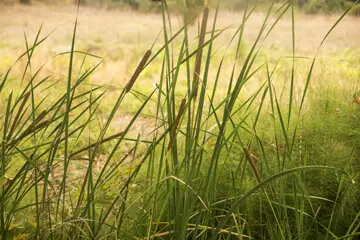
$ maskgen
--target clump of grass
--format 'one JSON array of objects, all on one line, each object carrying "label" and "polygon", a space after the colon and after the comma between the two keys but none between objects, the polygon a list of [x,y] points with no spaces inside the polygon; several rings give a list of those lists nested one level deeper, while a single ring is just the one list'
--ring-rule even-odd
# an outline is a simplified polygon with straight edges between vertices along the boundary
[{"label": "clump of grass", "polygon": [[351,15],[356,16],[360,16],[360,4],[356,4],[356,6],[355,4],[350,12]]},{"label": "clump of grass", "polygon": [[[347,141],[353,148],[344,148],[342,164],[335,166],[326,162],[317,162],[311,158],[320,154],[317,147],[309,154],[310,146],[317,140],[301,127],[312,107],[306,100],[317,57],[313,58],[304,84],[296,82],[296,41],[294,7],[291,0],[276,8],[271,4],[255,40],[244,50],[244,33],[247,21],[257,6],[246,6],[242,19],[220,61],[216,63],[214,56],[219,54],[216,44],[217,39],[226,29],[217,29],[218,8],[214,12],[214,18],[209,18],[209,8],[205,7],[197,39],[198,45],[193,47],[187,23],[175,33],[172,28],[168,6],[165,0],[162,4],[163,45],[156,50],[152,47],[146,51],[133,75],[119,93],[104,121],[97,125],[97,114],[102,110],[103,88],[84,84],[91,74],[100,66],[101,62],[84,69],[86,61],[97,56],[76,50],[77,20],[75,24],[70,52],[61,54],[68,56],[69,64],[66,79],[66,89],[53,101],[47,96],[39,100],[40,92],[51,91],[50,76],[39,78],[40,69],[33,69],[31,60],[39,46],[47,37],[40,39],[41,27],[32,45],[25,36],[26,52],[19,58],[26,61],[21,87],[15,92],[5,91],[12,69],[1,76],[0,93],[6,105],[2,112],[1,189],[1,238],[18,237],[53,239],[228,239],[236,238],[305,239],[318,237],[344,239],[359,235],[359,210],[354,203],[349,210],[339,205],[354,192],[353,162],[357,139]],[[273,66],[258,58],[263,42],[288,10],[292,17],[292,54],[289,71],[288,88],[279,90],[275,85],[276,73],[280,60]],[[161,75],[151,93],[146,95],[137,90],[137,81],[156,58],[162,60]],[[112,125],[119,110],[126,107],[125,102],[135,97],[142,102],[123,131],[111,134]],[[133,135],[131,130],[150,103],[155,103],[155,111],[151,117],[153,127],[147,136]],[[230,77],[225,79],[223,66],[228,51],[235,51]],[[321,194],[319,173],[338,190],[332,194]],[[264,79],[255,91],[246,92],[247,88],[258,74]],[[339,19],[327,33],[319,47],[344,17],[350,8]],[[218,95],[220,81],[228,81],[223,95]],[[74,65],[80,55],[80,73],[76,77]],[[185,82],[186,91],[178,92],[180,82]],[[217,68],[216,76],[210,75],[210,68]],[[180,40],[180,46],[173,44],[175,40]],[[296,102],[295,95],[300,95],[300,100]],[[347,216],[343,221],[340,216]]]}]

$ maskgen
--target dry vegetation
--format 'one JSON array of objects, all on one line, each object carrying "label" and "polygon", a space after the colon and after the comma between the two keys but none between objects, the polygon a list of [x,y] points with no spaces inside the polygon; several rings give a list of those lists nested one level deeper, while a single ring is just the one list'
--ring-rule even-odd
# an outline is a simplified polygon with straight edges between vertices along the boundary
[{"label": "dry vegetation", "polygon": [[[140,53],[154,42],[162,28],[162,18],[160,14],[145,14],[115,10],[94,9],[87,7],[81,7],[79,15],[79,24],[77,42],[78,49],[98,54],[104,58],[105,66],[101,68],[99,75],[107,77],[99,77],[107,84],[112,81],[118,83],[128,78],[123,74],[131,72],[129,64],[133,64],[132,58]],[[41,24],[43,24],[43,33],[54,32],[41,50],[42,58],[51,58],[54,54],[65,51],[69,51],[69,45],[72,37],[71,33],[76,15],[76,8],[68,6],[44,6],[40,5],[30,6],[23,6],[19,5],[11,6],[2,5],[0,9],[0,40],[1,62],[0,69],[2,73],[14,61],[16,56],[24,51],[24,30],[28,35],[29,40],[33,38]],[[339,16],[305,15],[298,12],[296,22],[296,49],[299,54],[313,54],[316,50],[323,37]],[[359,46],[360,30],[358,26],[359,19],[355,17],[346,17],[338,26],[327,40],[322,48],[325,56],[337,53],[342,53]],[[291,18],[287,17],[278,24],[265,43],[265,47],[283,52],[290,53],[292,45],[291,38]],[[241,23],[242,13],[221,12],[218,22],[218,29],[233,26],[223,34],[224,44],[228,43],[234,31],[235,25]],[[264,18],[264,13],[259,12],[252,15],[245,30],[246,40],[250,42],[255,39]],[[174,18],[172,23],[174,29],[178,29],[182,21],[178,18]],[[197,26],[193,26],[191,31],[196,31]],[[222,46],[222,42],[217,42],[218,46]]]},{"label": "dry vegetation", "polygon": [[[200,111],[188,104],[183,118],[176,116],[181,100],[189,98],[186,71],[180,71],[174,92],[168,91],[169,99],[158,102],[159,91],[154,93],[117,151],[113,141],[102,144],[99,154],[94,149],[94,180],[103,169],[109,183],[100,179],[93,189],[84,190],[81,185],[92,178],[88,172],[91,154],[83,152],[69,162],[68,191],[62,195],[57,188],[48,199],[63,196],[70,199],[79,197],[79,206],[92,209],[95,213],[84,211],[84,216],[73,215],[71,203],[65,200],[64,209],[73,217],[94,219],[84,231],[90,235],[105,233],[127,236],[127,231],[140,239],[154,239],[172,234],[173,229],[193,229],[194,222],[203,224],[200,235],[217,227],[218,221],[210,214],[225,215],[231,203],[222,203],[239,197],[236,191],[245,193],[258,183],[251,171],[243,171],[243,147],[249,145],[248,160],[256,160],[253,169],[264,168],[263,179],[282,172],[276,163],[282,159],[285,168],[318,165],[337,167],[350,172],[351,177],[358,181],[360,164],[350,159],[359,159],[358,142],[360,131],[358,126],[360,98],[360,37],[359,18],[345,17],[322,45],[311,80],[304,110],[298,115],[311,63],[323,38],[340,16],[295,14],[295,35],[294,86],[290,86],[292,70],[292,26],[291,11],[287,12],[264,41],[253,67],[269,65],[270,72],[279,60],[272,84],[278,109],[271,109],[273,98],[264,100],[267,95],[268,72],[264,66],[244,86],[234,105],[234,109],[243,103],[248,108],[232,115],[220,145],[216,143],[221,122],[217,124],[211,107],[220,105],[216,112],[222,118],[222,100],[231,95],[228,89],[232,69],[236,65],[235,76],[240,71],[247,53],[256,39],[266,14],[260,11],[252,14],[246,25],[239,56],[235,60],[236,40],[229,44],[242,19],[242,13],[220,11],[216,29],[226,29],[213,44],[213,53],[209,70],[206,93],[209,97],[213,88],[218,87],[213,101],[204,103]],[[87,125],[81,138],[71,137],[69,143],[73,150],[97,141],[117,98],[128,82],[144,53],[154,44],[153,54],[163,45],[163,20],[161,14],[147,14],[128,11],[110,10],[80,7],[74,50],[91,53],[101,58],[88,57],[83,63],[83,55],[75,54],[72,80],[88,67],[103,61],[97,70],[76,89],[77,94],[102,85],[105,94],[92,122]],[[46,98],[37,113],[67,91],[69,54],[57,55],[71,50],[74,24],[77,15],[75,6],[45,5],[35,4],[30,6],[14,5],[0,5],[0,75],[13,65],[11,76],[1,94],[13,91],[15,97],[39,67],[46,63],[37,79],[52,75],[41,88],[34,89],[36,105]],[[275,182],[268,188],[260,188],[266,193],[247,205],[244,212],[233,213],[234,224],[221,232],[237,236],[244,234],[259,236],[264,228],[269,239],[291,238],[291,231],[304,234],[302,240],[311,232],[317,215],[306,203],[313,200],[321,215],[317,221],[327,226],[337,234],[347,234],[342,225],[354,221],[360,227],[356,193],[360,192],[358,187],[344,187],[348,183],[338,176],[323,174],[295,175],[303,178],[299,184],[288,181]],[[181,37],[171,43],[171,60],[162,53],[144,70],[131,91],[124,97],[105,137],[125,130],[147,97],[160,82],[163,63],[176,64],[182,42]],[[166,148],[167,134],[176,134],[178,126],[178,143],[168,147],[168,153],[161,152],[161,147],[156,145],[136,178],[125,188],[122,184],[128,180],[150,145],[165,131],[164,140],[158,141]],[[23,72],[27,63],[25,58],[13,66],[19,55],[26,51],[25,37],[31,45],[41,25],[41,38],[51,33],[47,40],[39,46],[31,60],[31,66],[22,81]],[[56,188],[62,187],[64,150],[62,146],[57,151],[55,169],[48,178]],[[304,183],[310,195],[307,200],[284,201],[292,193],[294,183],[301,192]],[[104,230],[93,222],[103,217],[103,211],[116,198],[110,209],[109,219],[103,219],[111,228]],[[199,23],[190,26],[190,50],[197,48]],[[195,176],[184,167],[189,159],[195,162],[199,151],[201,160]],[[182,19],[174,15],[171,19],[172,34],[182,26]],[[193,207],[187,219],[175,209],[176,205]],[[296,204],[305,206],[298,219],[288,212]],[[292,99],[293,114],[285,130],[281,112],[286,121],[290,99]],[[205,172],[216,157],[217,176],[213,178]],[[70,119],[76,118],[78,112],[68,112],[65,105],[58,108],[62,115],[68,113]],[[219,82],[213,86],[223,56],[225,56]],[[122,206],[117,194],[120,187],[125,190],[125,200]],[[214,12],[211,10],[206,39],[209,39]],[[37,214],[37,222],[45,221],[45,229],[35,230],[37,235],[48,229],[47,222]],[[200,115],[199,134],[195,134],[195,115]],[[266,222],[258,212],[258,201],[267,215]],[[131,211],[136,212],[142,225],[138,229]],[[13,221],[20,226],[30,225],[16,216]],[[171,119],[180,124],[169,132]],[[167,163],[166,170],[157,167],[160,160]],[[260,118],[258,125],[253,125],[258,108]],[[64,227],[64,213],[56,226]],[[183,161],[179,170],[171,161]],[[246,102],[258,90],[259,94],[250,103]],[[291,151],[285,143],[293,137]],[[321,230],[319,234],[325,239],[329,232]],[[301,218],[306,219],[308,212],[313,218],[304,223]],[[207,176],[213,184],[201,183]],[[2,101],[0,108],[6,109],[7,101]],[[268,161],[270,166],[266,171],[262,164]],[[259,217],[264,221],[262,226],[256,225]],[[117,219],[122,213],[128,222]],[[113,232],[117,224],[126,226]],[[117,166],[119,159],[124,159],[124,165]],[[68,226],[66,235],[76,228]],[[35,201],[33,195],[23,201]],[[342,221],[340,214],[351,217]],[[85,225],[76,222],[78,230]],[[116,151],[114,160],[109,152]],[[29,139],[22,147],[33,143]],[[335,220],[328,223],[330,214]],[[178,222],[173,223],[172,212]],[[341,206],[352,206],[350,211]],[[11,168],[18,170],[17,162]],[[321,207],[325,198],[324,213]],[[170,192],[178,195],[172,199]],[[356,232],[357,228],[351,227],[350,231]],[[281,222],[276,225],[273,217]],[[186,138],[189,131],[192,139]],[[33,223],[36,217],[29,217]],[[78,196],[86,192],[88,196]],[[274,223],[274,233],[270,223]]]},{"label": "dry vegetation", "polygon": [[[98,9],[87,7],[81,7],[79,14],[79,24],[76,42],[76,50],[88,52],[100,56],[103,60],[101,67],[89,80],[88,84],[104,85],[108,91],[107,95],[109,103],[117,95],[117,90],[123,87],[133,72],[139,60],[145,51],[158,39],[155,45],[155,50],[161,45],[162,37],[158,38],[162,28],[162,19],[161,14],[145,14],[127,11]],[[3,72],[14,63],[18,56],[25,51],[24,38],[25,32],[28,39],[34,39],[39,27],[43,24],[42,36],[52,33],[37,51],[37,55],[32,60],[35,69],[47,62],[42,72],[45,77],[48,73],[56,76],[64,83],[66,77],[62,73],[63,69],[68,63],[62,57],[52,58],[57,54],[69,51],[72,37],[72,30],[76,16],[76,6],[56,5],[52,6],[36,4],[32,6],[12,5],[3,5],[0,9],[0,72]],[[334,69],[326,69],[328,63],[342,62],[348,53],[359,51],[360,28],[358,28],[358,18],[352,17],[346,17],[333,32],[322,47],[320,58],[325,59],[320,75],[333,74]],[[295,25],[296,39],[296,57],[312,57],[316,51],[323,37],[339,16],[305,15],[298,12]],[[280,57],[290,56],[292,49],[290,12],[286,17],[279,22],[264,43],[262,49],[263,57],[269,62],[275,63]],[[218,21],[218,29],[227,29],[214,44],[220,53],[226,48],[242,18],[242,13],[221,12]],[[161,61],[159,61],[143,73],[143,77],[139,81],[140,89],[149,94],[160,73]],[[255,12],[250,18],[245,29],[245,45],[255,40],[265,15],[261,12]],[[196,47],[197,41],[196,37],[198,27],[196,22],[191,28],[192,45]],[[173,33],[182,25],[181,17],[172,17]],[[131,113],[139,105],[130,101],[127,110]],[[227,54],[232,56],[235,49],[231,47]],[[214,75],[217,69],[216,64],[210,73]],[[311,61],[303,61],[304,66],[308,66]],[[231,58],[228,64],[224,68],[231,68]],[[23,69],[23,64],[17,64],[18,69]],[[220,82],[224,89],[228,83]],[[252,88],[257,89],[258,85],[254,83]],[[217,54],[216,56],[219,60],[223,55]],[[89,61],[90,66],[97,61]]]}]

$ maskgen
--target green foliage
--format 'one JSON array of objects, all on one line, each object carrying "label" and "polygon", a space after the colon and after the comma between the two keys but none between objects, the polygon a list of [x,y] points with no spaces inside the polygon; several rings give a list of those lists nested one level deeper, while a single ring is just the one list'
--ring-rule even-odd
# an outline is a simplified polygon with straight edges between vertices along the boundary
[{"label": "green foliage", "polygon": [[[159,2],[154,2],[150,0],[146,1],[142,0],[112,0],[109,5],[110,8],[114,7],[125,8],[130,8],[134,10],[145,11],[153,11],[160,12],[161,10],[161,3]],[[184,1],[180,0],[170,0],[166,2],[171,8],[179,13],[182,13],[184,9],[188,9],[196,10],[198,8],[204,5],[204,0],[188,0]],[[185,8],[185,4],[186,4],[186,8]]]},{"label": "green foliage", "polygon": [[227,9],[234,11],[238,11],[243,10],[248,2],[248,0],[223,0],[225,1],[220,1],[220,5],[222,8]]},{"label": "green foliage", "polygon": [[108,3],[108,8],[113,8],[130,9],[145,12],[160,12],[161,10],[161,4],[152,2],[151,1],[131,0],[113,0]]},{"label": "green foliage", "polygon": [[346,4],[345,1],[341,0],[327,0],[325,4],[323,0],[309,0],[303,7],[305,12],[311,14],[313,14],[321,12],[339,12],[344,10]]},{"label": "green foliage", "polygon": [[[244,45],[244,31],[249,12],[243,12],[243,23],[238,26],[231,39],[237,39],[226,49],[218,49],[217,40],[224,30],[218,29],[215,22],[209,24],[209,9],[205,8],[195,47],[187,32],[187,25],[177,30],[171,29],[168,8],[161,9],[163,18],[162,45],[151,47],[141,56],[132,76],[120,90],[112,106],[103,106],[102,98],[105,92],[99,87],[85,83],[101,62],[98,56],[76,50],[77,20],[74,27],[70,52],[60,54],[68,60],[68,69],[64,69],[65,81],[60,85],[51,75],[40,79],[39,71],[32,63],[32,58],[45,38],[40,38],[41,28],[32,44],[25,36],[26,50],[18,60],[24,68],[19,78],[12,78],[13,68],[1,75],[0,87],[1,107],[0,194],[0,233],[2,239],[27,237],[34,239],[198,239],[236,239],[240,237],[271,240],[286,239],[347,238],[349,234],[359,234],[359,186],[354,184],[359,178],[359,164],[354,161],[360,157],[359,146],[360,126],[350,115],[359,118],[359,99],[356,94],[350,105],[338,97],[342,89],[320,86],[308,97],[318,55],[310,59],[310,68],[306,68],[304,82],[298,82],[298,61],[294,44],[291,58],[274,58],[276,65],[260,57],[264,39],[290,8],[292,19],[292,39],[295,44],[294,11],[290,2],[277,9],[269,9],[258,32],[258,37]],[[145,75],[157,58],[161,62],[160,73],[153,89],[142,90],[137,85],[137,80]],[[140,103],[121,132],[114,132],[112,128],[116,115],[135,99]],[[151,109],[149,133],[144,136],[131,131],[147,108]],[[341,16],[325,36],[324,41],[345,15]],[[278,71],[290,72],[280,79]],[[226,61],[230,61],[230,70],[223,67]],[[14,86],[10,85],[13,79],[20,81]],[[230,57],[226,53],[230,49],[235,53]],[[213,67],[218,74],[210,74]]]},{"label": "green foliage", "polygon": [[306,13],[310,14],[314,14],[322,12],[326,13],[337,12],[337,13],[345,10],[348,8],[353,7],[349,13],[349,14],[354,16],[358,16],[360,15],[359,10],[359,4],[355,5],[353,4],[357,1],[355,0],[350,0],[352,1],[344,0],[327,0],[324,4],[324,0],[309,0],[300,5]]},{"label": "green foliage", "polygon": [[322,9],[323,5],[321,0],[310,0],[310,2],[308,2],[308,3],[304,5],[304,11],[307,13],[312,14],[319,13]]},{"label": "green foliage", "polygon": [[350,11],[349,14],[353,16],[360,16],[360,4],[356,4],[358,5],[354,5]]}]

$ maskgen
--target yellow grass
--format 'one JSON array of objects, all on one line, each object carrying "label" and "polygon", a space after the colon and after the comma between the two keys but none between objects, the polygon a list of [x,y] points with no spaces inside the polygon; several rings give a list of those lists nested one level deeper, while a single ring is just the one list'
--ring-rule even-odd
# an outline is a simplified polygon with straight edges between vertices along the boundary
[{"label": "yellow grass", "polygon": [[[90,79],[89,84],[105,85],[109,102],[117,94],[119,89],[124,87],[145,52],[154,42],[162,28],[162,18],[160,14],[147,14],[128,11],[110,10],[85,7],[81,7],[79,15],[79,22],[76,40],[76,50],[86,51],[101,56],[104,60],[102,65]],[[4,73],[7,69],[25,49],[24,38],[25,31],[31,43],[42,23],[43,25],[42,37],[55,30],[48,40],[38,49],[32,62],[34,70],[47,61],[42,75],[52,74],[65,88],[67,57],[52,57],[56,54],[70,50],[73,28],[76,15],[76,6],[44,5],[36,4],[32,6],[8,5],[0,5],[0,73]],[[346,57],[347,52],[359,51],[360,45],[360,37],[359,18],[346,17],[338,26],[330,36],[322,48],[319,69],[316,76],[331,75],[341,85],[348,80],[344,75],[349,70]],[[308,16],[297,12],[296,23],[296,56],[312,57],[323,37],[339,16]],[[263,45],[262,58],[269,62],[276,62],[279,57],[291,56],[291,20],[289,12],[277,25]],[[219,16],[218,29],[233,26],[224,32],[215,44],[215,48],[221,50],[217,56],[220,59],[236,28],[240,25],[242,18],[242,13],[223,12]],[[152,91],[154,83],[158,82],[161,65],[161,58],[150,67],[148,67],[134,86],[146,93]],[[245,42],[251,44],[256,37],[265,16],[263,12],[256,12],[249,20],[245,30]],[[299,71],[299,82],[304,82],[310,61],[303,60],[305,69]],[[173,16],[172,21],[173,31],[179,28],[182,22],[179,17]],[[194,46],[196,45],[197,24],[193,24],[190,30]],[[23,69],[25,61],[14,67],[14,73]],[[236,48],[232,47],[228,51],[230,64],[233,60],[232,55]],[[129,101],[128,109],[135,109],[139,104]],[[153,51],[156,51],[163,40],[161,35]],[[258,88],[258,84],[253,83],[249,88],[254,90]],[[87,65],[95,64],[98,60],[88,60]],[[233,67],[225,61],[224,69]],[[209,72],[213,76],[216,72],[217,66]],[[347,64],[345,70],[337,65],[340,64]],[[221,82],[219,86],[224,86],[224,90],[228,82]],[[355,63],[350,63],[350,67],[356,69]],[[281,74],[289,74],[289,68]],[[259,75],[259,83],[265,80]],[[211,17],[208,22],[213,22]]]}]

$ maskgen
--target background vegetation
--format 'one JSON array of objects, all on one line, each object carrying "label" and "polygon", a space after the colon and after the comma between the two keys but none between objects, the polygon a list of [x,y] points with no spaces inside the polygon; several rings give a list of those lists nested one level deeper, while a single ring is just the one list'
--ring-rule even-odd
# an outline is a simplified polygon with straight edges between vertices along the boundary
[{"label": "background vegetation", "polygon": [[[358,1],[354,0],[293,0],[296,7],[309,14],[322,13],[337,13],[345,11],[350,6],[354,5]],[[94,5],[109,8],[118,8],[129,9],[148,12],[150,11],[161,12],[161,4],[154,4],[154,2],[160,2],[162,1],[142,0],[84,0],[80,2],[85,5]],[[194,11],[199,12],[205,3],[213,7],[216,7],[218,1],[214,0],[169,0],[168,3],[171,9],[180,12],[186,9],[191,9]],[[225,0],[220,2],[220,8],[235,11],[243,10],[248,3],[253,3],[262,4],[267,7],[273,0]],[[65,4],[72,3],[76,5],[77,1],[65,0],[19,0],[20,3],[27,4],[38,2]],[[351,10],[349,14],[356,16],[360,14],[360,6],[359,4]],[[287,2],[284,0],[278,0],[274,2],[281,3]],[[13,2],[16,0],[1,0],[5,2]],[[186,7],[184,9],[184,3],[186,3]]]},{"label": "background vegetation", "polygon": [[[6,6],[0,9],[1,32],[0,53],[0,100],[1,164],[0,227],[1,239],[295,239],[356,239],[360,234],[359,173],[360,99],[359,88],[360,72],[358,19],[346,16],[351,9],[331,17],[303,15],[297,11],[297,3],[289,1],[245,6],[242,12],[230,13],[202,7],[200,15],[188,24],[189,16],[179,18],[171,13],[180,10],[162,3],[159,14],[80,7],[77,14],[74,7],[56,7],[56,12],[47,6]],[[45,19],[52,24],[41,24]]]}]

